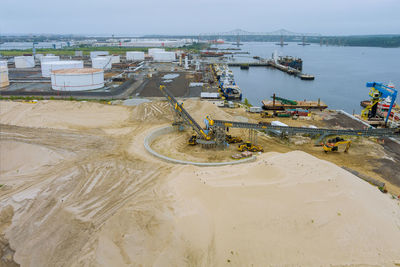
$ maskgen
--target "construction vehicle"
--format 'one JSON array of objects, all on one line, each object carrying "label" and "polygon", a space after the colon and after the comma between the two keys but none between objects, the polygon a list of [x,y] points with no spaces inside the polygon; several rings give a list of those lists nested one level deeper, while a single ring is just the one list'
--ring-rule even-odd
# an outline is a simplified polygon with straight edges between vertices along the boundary
[{"label": "construction vehicle", "polygon": [[264,151],[262,146],[253,145],[251,142],[247,141],[238,146],[238,150],[242,152],[245,151],[258,152],[262,152]]},{"label": "construction vehicle", "polygon": [[262,112],[261,113],[261,118],[273,118],[274,116],[275,115],[271,112],[264,111]]},{"label": "construction vehicle", "polygon": [[243,140],[239,137],[232,136],[230,135],[226,135],[226,142],[230,144],[235,143],[241,143],[242,141]]},{"label": "construction vehicle", "polygon": [[188,141],[188,144],[192,146],[197,145],[197,135],[193,134],[195,135],[192,135]]},{"label": "construction vehicle", "polygon": [[377,113],[378,103],[386,99],[390,99],[390,104],[385,121],[385,126],[389,118],[397,96],[397,90],[395,90],[393,86],[388,86],[378,82],[367,82],[366,87],[370,88],[369,95],[371,98],[370,104],[366,108],[361,111],[361,117],[366,120],[376,117]]},{"label": "construction vehicle", "polygon": [[344,152],[348,152],[349,149],[351,145],[351,141],[349,140],[344,140],[343,138],[337,137],[333,139],[330,139],[323,145],[323,149],[325,153],[329,152],[338,151],[339,147],[339,145],[345,144],[346,146]]}]

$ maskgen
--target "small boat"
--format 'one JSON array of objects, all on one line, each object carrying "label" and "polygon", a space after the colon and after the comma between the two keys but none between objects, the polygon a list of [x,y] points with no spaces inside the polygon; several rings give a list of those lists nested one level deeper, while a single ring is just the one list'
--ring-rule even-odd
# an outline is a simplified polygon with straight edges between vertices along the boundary
[{"label": "small boat", "polygon": [[316,78],[312,75],[308,74],[299,74],[300,79],[303,80],[313,80]]}]

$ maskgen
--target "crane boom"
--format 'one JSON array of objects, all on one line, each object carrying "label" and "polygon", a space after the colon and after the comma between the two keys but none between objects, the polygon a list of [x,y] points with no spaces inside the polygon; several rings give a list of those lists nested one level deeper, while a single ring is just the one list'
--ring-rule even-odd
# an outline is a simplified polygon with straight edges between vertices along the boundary
[{"label": "crane boom", "polygon": [[191,116],[183,107],[183,104],[180,104],[173,95],[174,94],[170,93],[168,89],[166,89],[164,85],[160,85],[160,90],[164,95],[170,103],[171,105],[175,110],[188,125],[193,128],[194,131],[200,136],[206,140],[210,140],[211,139],[209,135],[205,131]]}]

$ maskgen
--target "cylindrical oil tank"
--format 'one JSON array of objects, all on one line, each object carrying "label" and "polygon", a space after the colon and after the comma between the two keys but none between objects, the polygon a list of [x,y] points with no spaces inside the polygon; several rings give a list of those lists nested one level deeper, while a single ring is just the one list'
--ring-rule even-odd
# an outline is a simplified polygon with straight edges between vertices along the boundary
[{"label": "cylindrical oil tank", "polygon": [[153,55],[153,60],[157,62],[172,62],[176,60],[175,52],[154,52]]},{"label": "cylindrical oil tank", "polygon": [[101,56],[93,58],[92,59],[92,68],[105,69],[111,69],[112,65],[112,57],[110,56]]},{"label": "cylindrical oil tank", "polygon": [[94,58],[100,56],[108,56],[109,54],[109,52],[107,51],[93,51],[91,52],[90,53],[90,58]]},{"label": "cylindrical oil tank", "polygon": [[51,77],[51,71],[65,69],[72,69],[83,68],[83,61],[54,61],[52,62],[45,62],[41,64],[42,76],[45,77]]},{"label": "cylindrical oil tank", "polygon": [[18,57],[14,57],[15,65],[16,68],[31,68],[35,67],[35,63],[34,58],[33,56],[16,56]]},{"label": "cylindrical oil tank", "polygon": [[8,72],[8,68],[4,66],[0,66],[0,88],[4,87],[9,85]]},{"label": "cylindrical oil tank", "polygon": [[49,62],[53,62],[61,60],[60,59],[60,57],[58,56],[53,56],[45,55],[47,56],[42,56],[40,60],[41,60],[41,63]]},{"label": "cylindrical oil tank", "polygon": [[112,55],[112,59],[111,62],[112,64],[116,63],[120,63],[120,55]]},{"label": "cylindrical oil tank", "polygon": [[165,49],[157,48],[152,48],[148,49],[148,54],[149,56],[153,56],[154,53],[161,52],[165,52]]},{"label": "cylindrical oil tank", "polygon": [[138,51],[129,51],[131,52],[126,52],[126,60],[129,61],[141,61],[145,59],[145,55],[144,52]]},{"label": "cylindrical oil tank", "polygon": [[91,90],[100,88],[104,87],[104,73],[103,69],[84,68],[82,69],[68,69],[58,70],[52,71],[51,76],[52,89],[62,91],[78,91]]},{"label": "cylindrical oil tank", "polygon": [[8,68],[8,61],[0,61],[0,68],[2,66]]}]

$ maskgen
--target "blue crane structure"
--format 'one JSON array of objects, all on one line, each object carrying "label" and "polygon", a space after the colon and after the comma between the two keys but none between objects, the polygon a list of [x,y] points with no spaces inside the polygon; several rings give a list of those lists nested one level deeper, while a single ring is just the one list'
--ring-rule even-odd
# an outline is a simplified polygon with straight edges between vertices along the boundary
[{"label": "blue crane structure", "polygon": [[370,105],[362,112],[364,113],[372,111],[375,115],[378,102],[383,99],[390,97],[391,101],[387,115],[385,119],[385,123],[386,125],[389,118],[396,99],[397,95],[398,92],[392,87],[387,86],[380,82],[367,82],[365,87],[371,88],[369,94],[371,98],[371,105]]}]

